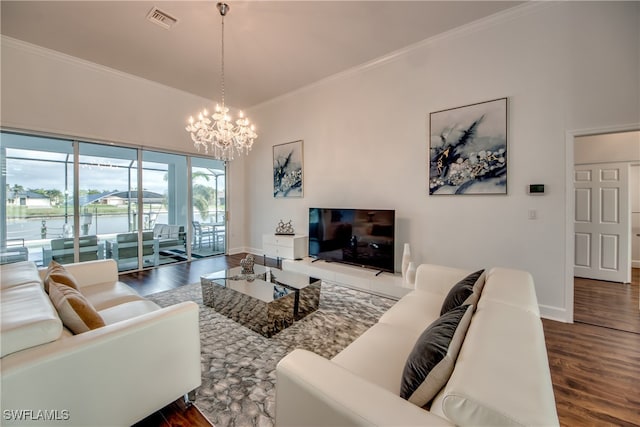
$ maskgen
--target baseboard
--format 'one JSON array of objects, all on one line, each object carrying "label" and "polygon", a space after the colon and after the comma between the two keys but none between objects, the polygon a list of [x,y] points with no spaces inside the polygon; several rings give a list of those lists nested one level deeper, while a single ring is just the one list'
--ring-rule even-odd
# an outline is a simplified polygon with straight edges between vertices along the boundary
[{"label": "baseboard", "polygon": [[557,307],[542,305],[540,304],[539,306],[541,317],[546,319],[551,320],[557,321],[565,323],[572,323],[570,318],[566,309]]},{"label": "baseboard", "polygon": [[640,268],[640,260],[632,260],[632,268]]},{"label": "baseboard", "polygon": [[241,248],[229,248],[228,250],[228,254],[231,255],[235,255],[247,252],[245,248],[243,247],[239,247]]},{"label": "baseboard", "polygon": [[251,254],[255,256],[263,256],[263,251],[260,249],[253,248],[247,247],[240,247],[238,248],[229,248],[228,253],[230,255],[235,255],[244,253]]}]

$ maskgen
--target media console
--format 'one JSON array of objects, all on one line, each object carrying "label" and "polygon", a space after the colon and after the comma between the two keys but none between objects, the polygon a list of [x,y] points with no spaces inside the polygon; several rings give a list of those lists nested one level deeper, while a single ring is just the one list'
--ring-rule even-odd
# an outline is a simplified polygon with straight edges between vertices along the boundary
[{"label": "media console", "polygon": [[365,291],[392,298],[398,299],[405,295],[413,289],[413,287],[404,287],[401,276],[389,273],[378,274],[378,270],[364,268],[333,262],[329,262],[312,258],[306,257],[300,260],[283,259],[282,264],[283,270],[296,272],[315,277],[327,282]]},{"label": "media console", "polygon": [[304,235],[285,235],[263,234],[263,256],[277,259],[278,266],[280,264],[282,259],[299,259],[307,256],[308,240],[308,236]]}]

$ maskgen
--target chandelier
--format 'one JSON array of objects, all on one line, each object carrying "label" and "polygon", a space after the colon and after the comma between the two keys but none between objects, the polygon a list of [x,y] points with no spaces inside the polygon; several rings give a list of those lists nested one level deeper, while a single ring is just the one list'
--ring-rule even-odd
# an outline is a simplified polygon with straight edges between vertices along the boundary
[{"label": "chandelier", "polygon": [[189,124],[185,129],[189,132],[196,148],[199,152],[203,147],[206,154],[211,153],[214,158],[225,161],[233,160],[235,152],[240,155],[244,152],[246,155],[250,151],[254,141],[257,137],[254,126],[250,124],[249,119],[240,111],[239,116],[234,125],[229,114],[229,108],[225,106],[224,50],[224,18],[229,10],[229,5],[220,1],[217,6],[222,18],[221,83],[221,104],[216,105],[214,114],[210,116],[206,109],[199,113],[196,121],[193,117],[189,117]]}]

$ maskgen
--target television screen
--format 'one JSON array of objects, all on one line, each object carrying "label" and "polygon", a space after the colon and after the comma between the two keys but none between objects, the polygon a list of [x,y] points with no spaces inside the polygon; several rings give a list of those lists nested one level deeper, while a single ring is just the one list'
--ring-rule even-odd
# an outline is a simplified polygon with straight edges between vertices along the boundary
[{"label": "television screen", "polygon": [[309,208],[309,255],[322,260],[340,262],[377,269],[383,271],[394,272],[395,220],[395,210]]}]

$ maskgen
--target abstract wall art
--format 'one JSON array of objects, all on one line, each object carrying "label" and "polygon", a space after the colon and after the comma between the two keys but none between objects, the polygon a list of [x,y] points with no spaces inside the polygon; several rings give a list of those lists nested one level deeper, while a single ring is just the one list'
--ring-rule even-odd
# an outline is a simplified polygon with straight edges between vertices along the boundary
[{"label": "abstract wall art", "polygon": [[303,197],[303,140],[281,144],[273,146],[273,194],[275,198]]},{"label": "abstract wall art", "polygon": [[430,144],[429,149],[429,175],[428,186],[430,195],[495,194],[507,194],[507,98],[493,100],[431,113],[429,119]]}]

